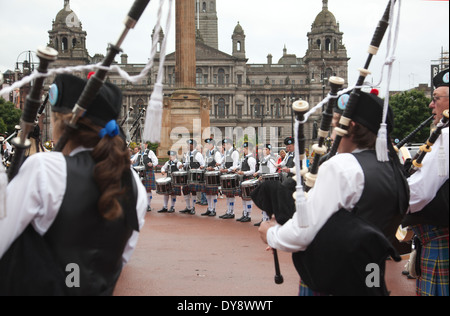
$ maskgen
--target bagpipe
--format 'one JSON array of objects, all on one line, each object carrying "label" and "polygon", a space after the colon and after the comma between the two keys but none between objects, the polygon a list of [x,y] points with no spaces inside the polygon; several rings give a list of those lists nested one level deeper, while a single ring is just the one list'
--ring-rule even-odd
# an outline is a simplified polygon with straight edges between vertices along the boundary
[{"label": "bagpipe", "polygon": [[445,110],[443,113],[443,117],[425,144],[421,146],[419,151],[412,160],[412,165],[409,170],[409,175],[413,175],[416,172],[423,167],[423,161],[427,153],[431,152],[433,146],[438,139],[441,135],[443,129],[449,126],[449,110]]}]

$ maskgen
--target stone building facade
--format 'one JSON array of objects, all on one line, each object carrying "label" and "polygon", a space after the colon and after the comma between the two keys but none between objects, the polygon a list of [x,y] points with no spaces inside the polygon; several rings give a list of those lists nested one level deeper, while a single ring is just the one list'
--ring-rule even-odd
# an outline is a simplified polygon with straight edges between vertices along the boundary
[{"label": "stone building facade", "polygon": [[[212,130],[219,137],[238,135],[243,130],[245,134],[253,129],[258,136],[259,144],[270,142],[276,147],[282,147],[284,138],[293,134],[294,118],[291,110],[293,101],[300,99],[306,100],[313,106],[322,100],[329,90],[327,79],[332,75],[348,79],[348,57],[342,33],[334,15],[328,10],[328,0],[322,0],[322,10],[313,21],[311,29],[307,34],[308,48],[303,57],[298,57],[294,54],[289,54],[287,48],[283,48],[283,56],[275,63],[271,54],[267,55],[267,64],[249,64],[247,60],[245,27],[238,22],[231,36],[233,50],[231,54],[218,50],[218,17],[216,9],[216,0],[198,0],[196,10],[197,39],[196,48],[197,67],[196,72],[196,89],[201,96],[208,98],[211,104],[210,115]],[[86,48],[87,35],[76,15],[70,8],[69,0],[65,0],[63,9],[58,14],[49,33],[50,45],[60,52],[57,67],[101,62],[103,56],[98,54],[90,58]],[[130,124],[135,120],[141,109],[146,107],[158,72],[159,58],[157,58],[152,70],[147,78],[136,84],[130,84],[114,73],[110,73],[106,79],[120,86],[124,95],[124,105],[123,116],[131,112]],[[164,88],[165,95],[170,96],[175,90],[175,52],[166,56]],[[133,75],[139,74],[146,64],[129,64],[127,54],[122,54],[117,64],[124,70]],[[312,145],[312,133],[314,120],[320,120],[320,114],[311,117],[306,127],[307,144]]]}]

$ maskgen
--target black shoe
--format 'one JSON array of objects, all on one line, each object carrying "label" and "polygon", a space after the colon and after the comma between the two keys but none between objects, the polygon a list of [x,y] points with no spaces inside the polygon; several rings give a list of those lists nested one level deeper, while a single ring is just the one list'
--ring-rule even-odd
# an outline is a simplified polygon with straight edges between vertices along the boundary
[{"label": "black shoe", "polygon": [[226,214],[221,218],[224,219],[234,219],[235,217],[235,215],[233,214]]},{"label": "black shoe", "polygon": [[211,212],[212,211],[206,210],[208,211],[200,215],[203,216],[210,216]]},{"label": "black shoe", "polygon": [[260,227],[260,226],[263,221],[261,221],[259,222],[254,224],[255,227]]},{"label": "black shoe", "polygon": [[167,213],[168,211],[168,209],[166,208],[164,208],[160,210],[156,213]]},{"label": "black shoe", "polygon": [[148,205],[147,212],[151,212],[152,210],[150,206],[149,207]]},{"label": "black shoe", "polygon": [[242,223],[251,222],[251,218],[247,216],[246,216],[239,221]]},{"label": "black shoe", "polygon": [[236,221],[240,221],[239,222],[245,219],[246,217],[246,215],[242,215],[242,217],[237,219]]},{"label": "black shoe", "polygon": [[215,217],[216,216],[216,212],[214,209],[213,212],[212,210],[208,216],[211,217]]},{"label": "black shoe", "polygon": [[181,211],[180,212],[180,213],[185,214],[189,213],[191,211],[187,208]]},{"label": "black shoe", "polygon": [[173,207],[172,207],[166,212],[170,213],[174,213],[175,212],[175,208]]},{"label": "black shoe", "polygon": [[195,215],[196,214],[195,210],[195,206],[192,210],[189,210],[188,214],[191,215]]}]

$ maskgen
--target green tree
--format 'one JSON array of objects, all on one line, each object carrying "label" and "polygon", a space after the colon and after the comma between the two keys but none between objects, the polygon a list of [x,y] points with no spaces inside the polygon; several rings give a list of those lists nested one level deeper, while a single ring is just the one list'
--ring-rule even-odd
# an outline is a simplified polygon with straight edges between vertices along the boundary
[{"label": "green tree", "polygon": [[[15,108],[14,104],[10,102],[6,102],[4,99],[0,98],[0,133],[5,133],[6,131],[9,135],[10,134],[14,133],[15,129],[15,126],[20,124],[20,120],[22,112],[20,109]],[[2,120],[4,125],[6,125],[6,130],[1,129],[3,125],[1,124]]]},{"label": "green tree", "polygon": [[[424,92],[416,90],[406,91],[399,94],[395,95],[390,98],[390,105],[393,109],[395,126],[394,130],[392,134],[392,138],[402,140],[418,127],[423,122],[431,116],[431,110],[429,106],[431,99],[427,97]],[[410,142],[413,143],[422,143],[430,136],[430,127],[426,127],[415,136]]]}]

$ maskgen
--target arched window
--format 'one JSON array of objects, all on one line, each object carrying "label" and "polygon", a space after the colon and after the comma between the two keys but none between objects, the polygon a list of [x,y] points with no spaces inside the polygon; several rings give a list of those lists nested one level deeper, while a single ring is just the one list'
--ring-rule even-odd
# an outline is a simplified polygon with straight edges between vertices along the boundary
[{"label": "arched window", "polygon": [[261,103],[260,99],[255,99],[254,102],[254,113],[256,118],[262,117],[261,116],[263,112],[263,105],[261,105]]},{"label": "arched window", "polygon": [[203,2],[202,7],[202,11],[205,12],[207,11],[207,6],[206,2]]},{"label": "arched window", "polygon": [[332,51],[331,50],[331,40],[328,38],[327,37],[325,44],[325,50],[328,52]]},{"label": "arched window", "polygon": [[317,43],[317,48],[320,49],[321,49],[321,41],[319,38],[316,43]]},{"label": "arched window", "polygon": [[66,37],[65,36],[62,40],[62,51],[66,51],[68,48],[68,41]]},{"label": "arched window", "polygon": [[240,41],[238,41],[237,44],[237,52],[241,52],[242,48],[242,45]]},{"label": "arched window", "polygon": [[218,105],[218,117],[221,118],[225,118],[226,116],[225,105],[225,101],[222,97],[220,100],[219,98]]},{"label": "arched window", "polygon": [[72,48],[75,48],[77,43],[77,42],[76,38],[73,38],[72,43]]},{"label": "arched window", "polygon": [[276,99],[274,102],[275,111],[274,115],[275,113],[275,118],[280,118],[281,116],[281,101],[280,99]]},{"label": "arched window", "polygon": [[224,68],[223,70],[222,68],[218,70],[218,84],[220,85],[224,85],[225,83],[225,73]]}]

